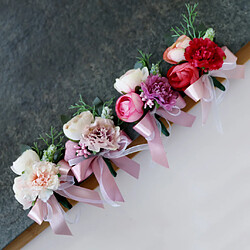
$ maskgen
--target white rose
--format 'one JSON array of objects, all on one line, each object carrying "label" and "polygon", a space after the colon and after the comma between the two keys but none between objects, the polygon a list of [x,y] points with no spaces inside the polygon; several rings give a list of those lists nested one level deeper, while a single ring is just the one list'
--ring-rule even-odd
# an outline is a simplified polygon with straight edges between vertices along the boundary
[{"label": "white rose", "polygon": [[30,149],[28,150],[27,150],[14,162],[12,168],[11,166],[12,171],[19,175],[21,175],[23,171],[27,171],[31,169],[34,162],[39,161],[40,161],[40,159],[36,152]]},{"label": "white rose", "polygon": [[136,87],[141,85],[141,82],[145,81],[149,75],[149,73],[147,67],[142,68],[144,69],[132,69],[128,71],[118,79],[116,79],[116,83],[115,81],[114,87],[118,92],[122,94],[127,93],[134,92]]},{"label": "white rose", "polygon": [[80,140],[82,132],[85,127],[86,126],[91,124],[94,120],[94,118],[91,112],[90,111],[86,111],[74,117],[63,126],[63,131],[66,137],[67,137],[72,140],[76,140],[76,141]]},{"label": "white rose", "polygon": [[15,194],[15,198],[16,198],[18,202],[22,204],[24,210],[30,208],[32,205],[32,203],[36,198],[38,194],[38,191],[32,189],[29,185],[28,185],[25,174],[21,176],[17,177],[14,179],[13,190]]}]

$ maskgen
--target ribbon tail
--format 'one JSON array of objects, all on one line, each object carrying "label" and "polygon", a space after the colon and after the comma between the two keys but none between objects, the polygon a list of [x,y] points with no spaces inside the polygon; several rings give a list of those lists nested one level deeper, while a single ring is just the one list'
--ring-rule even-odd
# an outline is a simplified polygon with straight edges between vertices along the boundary
[{"label": "ribbon tail", "polygon": [[118,167],[126,172],[132,176],[138,179],[139,177],[140,168],[140,164],[139,164],[133,160],[125,156],[121,157],[116,159],[115,158],[111,159],[114,164],[118,166]]},{"label": "ribbon tail", "polygon": [[51,212],[51,218],[48,218],[48,220],[54,233],[56,234],[63,235],[72,235],[72,234],[65,220],[64,216],[64,212],[56,199],[54,195],[52,195],[48,201],[47,200],[48,205],[52,211]]},{"label": "ribbon tail", "polygon": [[[220,118],[218,104],[218,98],[216,96],[215,88],[212,80],[210,79],[212,82],[211,82],[213,93],[214,98],[213,98],[212,102],[212,106],[214,119],[216,125],[217,131],[221,134],[223,134],[223,129],[222,124]],[[226,80],[227,82],[227,79]]]},{"label": "ribbon tail", "polygon": [[152,157],[153,161],[167,168],[169,168],[169,166],[165,150],[164,151],[164,147],[162,143],[161,136],[161,132],[158,130],[157,125],[155,121],[153,121],[155,134],[155,138],[151,141],[148,142]]},{"label": "ribbon tail", "polygon": [[100,186],[100,190],[105,201],[111,205],[114,206],[120,206],[114,202],[117,202],[115,201],[124,202],[124,200],[115,181],[108,168],[102,157],[98,157],[93,161],[92,166],[92,168],[95,175]]},{"label": "ribbon tail", "polygon": [[205,125],[207,120],[210,109],[211,109],[211,104],[213,103],[205,101],[203,99],[201,100],[202,114],[202,125]]},{"label": "ribbon tail", "polygon": [[43,221],[47,214],[47,210],[46,203],[45,204],[42,200],[38,199],[37,200],[35,204],[32,208],[28,214],[29,219],[30,218],[40,225],[41,225]]},{"label": "ribbon tail", "polygon": [[[213,113],[214,120],[216,124],[216,127],[219,133],[223,133],[222,125],[220,120],[219,115],[218,107],[215,89],[212,78],[210,76],[206,76],[202,79],[204,79],[204,96],[201,101],[202,109],[202,123],[203,125],[206,123],[209,111],[210,111],[211,107],[213,107],[214,115]],[[209,97],[209,98],[206,97],[210,96]]]},{"label": "ribbon tail", "polygon": [[162,142],[160,134],[160,131],[158,130],[156,122],[154,117],[149,113],[147,113],[143,119],[136,125],[134,127],[135,130],[144,137],[145,137],[148,142],[149,147],[151,154],[152,160],[157,163],[167,168],[169,168],[168,162],[164,148]]},{"label": "ribbon tail", "polygon": [[101,199],[99,195],[96,191],[92,190],[91,190],[77,186],[72,186],[68,188],[63,190],[59,190],[55,191],[57,193],[67,198],[75,200],[79,202],[83,202],[88,204],[103,208],[104,207],[102,203]]},{"label": "ribbon tail", "polygon": [[192,127],[193,124],[196,118],[196,117],[190,114],[183,111],[180,111],[179,115],[173,115],[165,110],[161,108],[159,108],[156,112],[156,114],[160,115],[162,117],[166,120],[173,122],[175,124],[177,124],[186,127]]}]

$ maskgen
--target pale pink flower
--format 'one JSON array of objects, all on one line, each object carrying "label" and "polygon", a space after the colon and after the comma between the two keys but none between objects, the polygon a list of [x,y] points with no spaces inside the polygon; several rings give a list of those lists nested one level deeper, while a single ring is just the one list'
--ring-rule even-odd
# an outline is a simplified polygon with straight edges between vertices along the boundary
[{"label": "pale pink flower", "polygon": [[120,128],[115,126],[112,120],[99,117],[96,117],[94,123],[91,124],[86,126],[83,130],[82,134],[81,143],[88,147],[88,150],[98,152],[102,149],[111,150],[116,150],[119,148],[120,134]]},{"label": "pale pink flower", "polygon": [[53,190],[57,190],[59,186],[60,182],[58,175],[59,171],[59,169],[56,164],[50,162],[44,161],[39,161],[41,162],[36,162],[32,165],[33,169],[32,173],[30,173],[29,178],[30,185],[32,189],[38,191],[38,198],[39,198],[45,202],[46,202],[53,193]]},{"label": "pale pink flower", "polygon": [[48,200],[53,193],[53,191],[58,189],[60,182],[58,175],[59,171],[59,167],[55,164],[50,162],[44,161],[40,161],[39,156],[35,152],[31,150],[27,150],[15,161],[12,167],[12,170],[20,175],[14,179],[13,190],[15,194],[15,198],[22,204],[24,209],[28,209],[37,198],[38,198],[45,202]]}]

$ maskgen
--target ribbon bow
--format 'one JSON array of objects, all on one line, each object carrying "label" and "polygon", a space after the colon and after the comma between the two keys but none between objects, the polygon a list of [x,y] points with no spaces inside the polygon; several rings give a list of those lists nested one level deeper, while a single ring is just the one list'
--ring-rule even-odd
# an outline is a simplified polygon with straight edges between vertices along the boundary
[{"label": "ribbon bow", "polygon": [[196,117],[181,110],[181,108],[185,108],[186,104],[183,98],[179,96],[176,103],[171,112],[166,110],[161,107],[151,112],[148,112],[140,122],[136,124],[133,128],[141,135],[147,140],[153,161],[167,168],[169,168],[167,157],[162,143],[161,136],[161,132],[157,125],[157,121],[155,117],[155,113],[162,117],[168,122],[169,121],[187,127],[191,127]]},{"label": "ribbon bow", "polygon": [[[66,235],[72,235],[71,231],[67,225],[65,218],[65,213],[54,195],[51,195],[48,201],[44,202],[40,199],[38,199],[33,207],[29,212],[28,217],[29,217],[40,225],[44,221],[48,221],[52,229],[55,234]],[[53,191],[67,198],[82,202],[99,207],[103,208],[103,204],[98,193],[95,191],[84,188],[78,186],[74,186],[73,176],[69,176],[68,174],[71,169],[67,162],[63,160],[58,163],[59,167],[60,165],[59,171],[61,175],[60,180],[60,185],[58,190]]]},{"label": "ribbon bow", "polygon": [[135,178],[139,178],[140,165],[126,156],[126,155],[146,149],[145,145],[136,146],[132,148],[126,149],[131,141],[125,134],[123,134],[119,143],[120,147],[119,150],[111,151],[107,150],[102,152],[95,156],[92,156],[86,159],[83,157],[76,157],[76,151],[75,147],[77,143],[71,141],[67,141],[65,147],[66,147],[65,154],[65,160],[68,161],[70,166],[73,166],[72,171],[79,183],[87,178],[93,173],[98,181],[103,198],[108,203],[113,206],[118,206],[115,201],[124,202],[124,200],[114,179],[110,171],[103,158],[108,158],[116,165],[123,170]]},{"label": "ribbon bow", "polygon": [[240,79],[244,78],[244,65],[236,65],[237,58],[226,46],[222,47],[226,55],[226,58],[222,66],[219,70],[214,70],[210,71],[206,74],[202,75],[198,80],[187,88],[184,92],[192,99],[196,102],[201,100],[202,110],[202,122],[203,126],[206,122],[212,104],[214,104],[215,110],[215,116],[217,123],[217,127],[220,132],[222,132],[222,127],[218,116],[218,112],[216,108],[219,103],[223,100],[225,92],[222,92],[217,98],[212,77],[220,77],[225,78],[226,82],[225,81],[226,90],[228,89],[229,83],[228,79],[232,78],[233,79]]}]

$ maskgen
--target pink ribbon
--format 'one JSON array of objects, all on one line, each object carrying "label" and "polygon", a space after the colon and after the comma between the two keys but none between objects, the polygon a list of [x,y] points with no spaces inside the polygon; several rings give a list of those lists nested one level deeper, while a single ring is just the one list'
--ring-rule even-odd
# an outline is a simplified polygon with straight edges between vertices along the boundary
[{"label": "pink ribbon", "polygon": [[211,76],[216,77],[221,77],[226,79],[226,86],[228,83],[228,79],[240,79],[244,78],[244,65],[236,65],[237,58],[226,46],[222,47],[226,55],[226,58],[221,68],[218,70],[209,71],[208,73],[201,76],[196,82],[191,85],[183,92],[196,102],[201,100],[202,110],[202,123],[205,124],[213,101],[217,104],[221,102],[224,95],[224,91],[217,99],[215,93],[213,81]]},{"label": "pink ribbon", "polygon": [[[55,234],[68,235],[73,235],[67,225],[65,218],[65,214],[62,208],[58,202],[54,195],[52,195],[47,202],[43,202],[41,199],[37,199],[36,203],[30,211],[27,217],[29,217],[39,224],[40,224],[44,221],[48,221],[52,229]],[[96,191],[88,189],[73,185],[74,184],[69,182],[66,180],[70,180],[72,176],[68,176],[70,169],[69,165],[63,160],[58,163],[60,167],[60,173],[61,175],[60,180],[61,180],[59,188],[55,192],[67,198],[82,202],[99,207],[103,208],[103,204],[98,193]]]},{"label": "pink ribbon", "polygon": [[78,144],[71,141],[67,141],[65,145],[65,160],[69,162],[69,165],[73,166],[71,170],[79,183],[87,178],[93,173],[98,181],[103,198],[112,206],[117,206],[116,201],[123,202],[124,200],[116,183],[110,171],[103,158],[104,157],[109,159],[120,168],[132,176],[138,179],[139,175],[140,165],[126,156],[130,152],[125,152],[126,147],[131,141],[128,137],[123,134],[122,137],[123,138],[120,143],[120,149],[115,151],[104,151],[99,154],[95,156],[92,156],[86,159],[82,157],[76,157],[76,149],[73,147]]},{"label": "pink ribbon", "polygon": [[33,207],[30,211],[28,215],[28,216],[40,225],[43,221],[47,221],[49,222],[52,229],[55,234],[66,235],[72,235],[72,234],[65,220],[64,216],[64,212],[56,199],[54,195],[52,195],[47,202],[43,202],[42,200],[38,199]]},{"label": "pink ribbon", "polygon": [[162,143],[161,136],[159,129],[158,129],[154,115],[149,112],[148,112],[141,121],[136,124],[133,128],[141,135],[147,140],[150,151],[151,152],[152,160],[157,163],[167,168],[169,168],[168,162],[164,148]]},{"label": "pink ribbon", "polygon": [[165,119],[165,120],[170,121],[176,124],[187,127],[191,127],[193,124],[196,118],[196,117],[192,115],[181,110],[183,108],[187,105],[186,104],[184,100],[180,95],[177,99],[177,103],[176,104],[173,108],[172,111],[168,111],[161,107],[156,110],[156,114],[157,114]]},{"label": "pink ribbon", "polygon": [[187,105],[184,100],[180,95],[177,99],[176,105],[173,107],[172,111],[168,111],[161,107],[152,112],[148,112],[142,120],[133,127],[135,130],[147,140],[153,161],[163,166],[168,168],[169,166],[164,148],[162,143],[161,136],[161,132],[157,126],[157,122],[155,117],[155,113],[164,118],[167,122],[170,121],[176,124],[187,127],[191,127],[196,117],[181,110],[183,108]]}]

